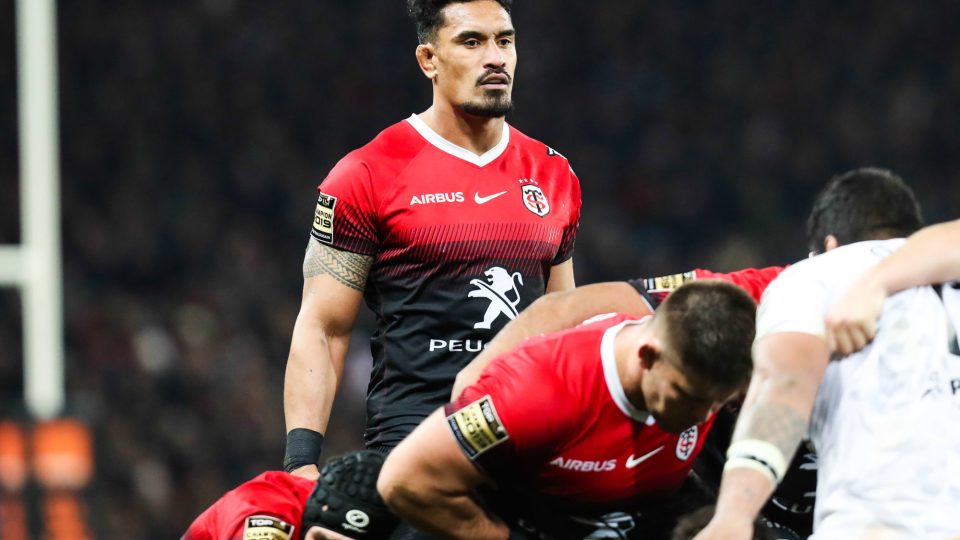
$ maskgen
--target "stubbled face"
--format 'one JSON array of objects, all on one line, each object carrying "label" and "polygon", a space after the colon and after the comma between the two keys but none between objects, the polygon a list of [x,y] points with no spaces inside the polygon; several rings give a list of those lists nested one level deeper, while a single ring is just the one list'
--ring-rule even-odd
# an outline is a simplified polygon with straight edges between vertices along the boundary
[{"label": "stubbled face", "polygon": [[438,30],[436,38],[432,44],[436,69],[435,80],[440,98],[447,101],[467,114],[484,117],[502,117],[512,110],[512,88],[517,59],[515,44],[515,33],[510,16],[495,0],[479,0],[468,2],[450,4],[443,9],[443,26]]},{"label": "stubbled face", "polygon": [[706,379],[685,371],[679,367],[679,362],[666,354],[662,354],[645,373],[641,385],[646,407],[662,430],[672,433],[680,433],[689,428],[704,421],[738,393],[739,387],[718,387]]}]

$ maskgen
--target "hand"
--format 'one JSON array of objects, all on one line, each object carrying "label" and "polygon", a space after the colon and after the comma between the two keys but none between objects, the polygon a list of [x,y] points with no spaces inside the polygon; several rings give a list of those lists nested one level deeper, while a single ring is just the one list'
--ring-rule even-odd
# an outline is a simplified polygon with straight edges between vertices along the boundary
[{"label": "hand", "polygon": [[743,522],[732,520],[719,520],[715,517],[701,532],[694,537],[694,540],[752,540],[754,531],[752,522]]},{"label": "hand", "polygon": [[839,301],[830,309],[825,318],[826,339],[829,350],[846,355],[851,354],[865,347],[875,337],[877,324],[887,293],[884,288],[870,279],[870,275],[866,274],[863,278],[855,282]]},{"label": "hand", "polygon": [[319,470],[317,466],[312,464],[310,465],[305,465],[291,471],[291,474],[311,480],[316,480],[319,478],[320,474]]},{"label": "hand", "polygon": [[312,526],[307,532],[305,536],[305,540],[353,540],[348,537],[333,531],[317,526]]}]

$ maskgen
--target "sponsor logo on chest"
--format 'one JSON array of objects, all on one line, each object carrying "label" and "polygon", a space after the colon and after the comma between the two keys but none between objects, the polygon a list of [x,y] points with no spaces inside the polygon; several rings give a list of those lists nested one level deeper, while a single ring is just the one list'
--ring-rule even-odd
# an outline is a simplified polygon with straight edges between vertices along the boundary
[{"label": "sponsor logo on chest", "polygon": [[[617,468],[618,459],[605,459],[595,460],[566,458],[562,456],[558,456],[548,463],[550,465],[565,470],[580,472],[601,472],[612,471]],[[658,454],[664,449],[664,444],[652,450],[639,456],[632,454],[624,461],[624,468],[628,469],[632,469],[647,461]]]},{"label": "sponsor logo on chest", "polygon": [[476,278],[471,280],[470,284],[475,288],[468,293],[468,298],[478,298],[486,300],[489,304],[484,314],[483,320],[474,324],[474,329],[484,329],[489,330],[501,315],[511,320],[515,319],[518,314],[518,306],[521,300],[519,287],[523,285],[523,275],[519,272],[512,272],[502,267],[494,266],[484,271],[485,279]]},{"label": "sponsor logo on chest", "polygon": [[603,472],[615,470],[617,463],[617,459],[599,460],[583,460],[567,458],[561,456],[552,460],[549,464],[564,470],[583,472]]},{"label": "sponsor logo on chest", "polygon": [[465,201],[464,192],[449,192],[447,193],[432,193],[416,195],[412,196],[409,204],[410,206],[421,205],[451,203],[459,203]]},{"label": "sponsor logo on chest", "polygon": [[[550,213],[551,207],[548,197],[535,179],[527,178],[519,178],[521,202],[527,210],[540,217],[544,217]],[[453,192],[444,192],[415,194],[411,196],[408,206],[444,204],[457,204],[467,202],[468,198],[462,190]],[[511,190],[500,190],[496,191],[475,191],[473,195],[473,202],[479,206],[488,204],[508,194]],[[329,212],[332,213],[332,206]]]}]

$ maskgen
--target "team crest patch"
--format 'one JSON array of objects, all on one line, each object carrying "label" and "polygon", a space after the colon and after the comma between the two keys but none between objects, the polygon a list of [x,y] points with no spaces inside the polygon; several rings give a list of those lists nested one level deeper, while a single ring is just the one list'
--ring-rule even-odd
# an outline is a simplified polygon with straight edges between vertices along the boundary
[{"label": "team crest patch", "polygon": [[692,271],[679,274],[675,274],[653,278],[648,278],[644,280],[644,285],[648,292],[655,293],[671,292],[687,282],[696,280],[696,273]]},{"label": "team crest patch", "polygon": [[546,196],[535,180],[531,179],[521,179],[521,195],[524,206],[533,213],[541,217],[546,216],[550,211],[550,205]]},{"label": "team crest patch", "polygon": [[323,243],[328,244],[333,244],[334,218],[334,209],[338,198],[320,192],[316,208],[312,231],[313,236]]},{"label": "team crest patch", "polygon": [[676,449],[676,457],[682,461],[684,461],[688,459],[696,448],[698,437],[698,426],[693,426],[680,434]]},{"label": "team crest patch", "polygon": [[452,414],[447,417],[447,421],[456,439],[470,459],[474,459],[484,452],[507,440],[509,436],[501,422],[490,396],[486,395]]},{"label": "team crest patch", "polygon": [[260,515],[246,517],[242,540],[290,540],[293,534],[295,527],[278,518],[272,516]]}]

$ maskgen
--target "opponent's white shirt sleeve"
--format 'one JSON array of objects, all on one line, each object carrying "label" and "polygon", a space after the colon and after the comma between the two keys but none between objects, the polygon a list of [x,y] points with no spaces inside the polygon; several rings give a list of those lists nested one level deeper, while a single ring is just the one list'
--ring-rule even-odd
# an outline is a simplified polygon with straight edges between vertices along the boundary
[{"label": "opponent's white shirt sleeve", "polygon": [[901,239],[861,242],[841,247],[824,254],[801,261],[785,270],[771,283],[762,296],[757,318],[756,341],[772,333],[787,332],[805,333],[821,337],[825,335],[825,315],[829,309],[863,272],[902,246],[905,240]]},{"label": "opponent's white shirt sleeve", "polygon": [[812,275],[807,260],[786,270],[771,283],[762,296],[757,318],[756,342],[771,333],[790,332],[806,333],[817,336],[824,336],[825,332],[824,318],[828,304],[828,287],[820,280]]}]

